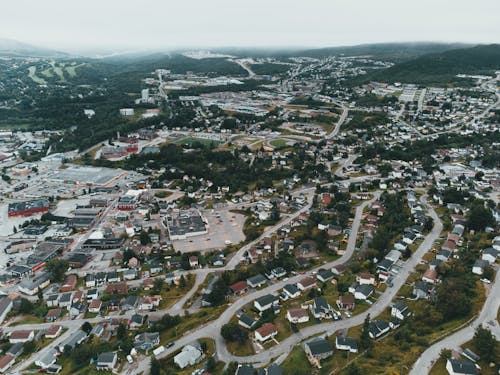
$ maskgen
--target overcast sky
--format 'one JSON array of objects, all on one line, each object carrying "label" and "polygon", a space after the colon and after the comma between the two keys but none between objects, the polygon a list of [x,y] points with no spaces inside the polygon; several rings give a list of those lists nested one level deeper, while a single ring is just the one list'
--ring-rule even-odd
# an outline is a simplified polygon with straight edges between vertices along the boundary
[{"label": "overcast sky", "polygon": [[500,42],[500,0],[271,0],[86,0],[82,1],[64,0],[16,0],[0,2],[0,37],[10,38],[51,48],[72,49],[99,47],[156,49],[160,48],[233,46],[238,47],[258,46],[265,47],[288,46],[315,47],[398,41],[438,41],[487,43]]}]

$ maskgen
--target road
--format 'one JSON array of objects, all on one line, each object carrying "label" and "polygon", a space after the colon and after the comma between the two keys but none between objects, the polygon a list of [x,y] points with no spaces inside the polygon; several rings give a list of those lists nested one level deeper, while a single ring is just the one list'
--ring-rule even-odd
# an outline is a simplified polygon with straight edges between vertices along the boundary
[{"label": "road", "polygon": [[328,139],[331,139],[337,135],[342,125],[346,119],[348,115],[348,108],[342,104],[340,103],[335,103],[338,105],[342,108],[343,111],[335,127],[330,134],[329,134],[324,138]]},{"label": "road", "polygon": [[500,329],[499,322],[496,320],[497,312],[500,306],[500,272],[497,271],[495,280],[489,293],[485,303],[477,319],[473,321],[470,325],[436,343],[423,352],[419,359],[415,363],[409,375],[415,375],[428,374],[437,359],[438,360],[443,349],[447,349],[458,350],[462,344],[472,339],[476,330],[479,326],[489,329],[499,342],[500,340]]},{"label": "road", "polygon": [[[373,318],[383,312],[390,304],[396,294],[420,261],[423,255],[432,248],[433,242],[438,239],[442,229],[442,225],[436,212],[431,208],[429,212],[435,223],[432,230],[420,245],[416,251],[393,280],[394,287],[387,289],[371,307],[366,311],[349,319],[333,322],[324,323],[304,328],[298,334],[290,336],[269,350],[251,356],[241,357],[229,353],[223,339],[220,334],[220,328],[227,322],[244,306],[260,296],[278,291],[286,284],[297,282],[305,276],[299,275],[286,280],[278,282],[266,288],[245,296],[236,301],[225,310],[218,319],[197,330],[178,339],[175,346],[162,353],[159,357],[165,357],[192,341],[205,337],[213,337],[216,341],[218,359],[227,362],[236,361],[242,363],[254,363],[258,366],[267,364],[272,360],[286,353],[305,338],[322,333],[333,334],[339,329],[347,329],[362,324],[368,312]],[[361,216],[363,209],[375,199],[378,199],[380,192],[378,192],[373,199],[365,202],[357,208],[355,218],[345,254],[341,258],[317,268],[330,268],[336,265],[341,264],[350,259],[354,251],[357,236],[361,222]],[[426,204],[425,198],[422,203]]]}]

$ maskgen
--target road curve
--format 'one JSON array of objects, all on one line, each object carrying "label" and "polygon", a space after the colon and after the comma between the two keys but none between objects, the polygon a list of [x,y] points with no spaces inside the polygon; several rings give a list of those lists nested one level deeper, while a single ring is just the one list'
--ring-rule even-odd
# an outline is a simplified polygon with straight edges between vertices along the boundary
[{"label": "road curve", "polygon": [[458,350],[461,345],[473,338],[476,330],[479,326],[489,329],[499,342],[500,340],[500,328],[499,323],[496,319],[497,313],[500,306],[500,273],[498,270],[494,282],[489,292],[488,296],[478,317],[469,325],[463,329],[451,335],[436,343],[424,351],[420,357],[415,363],[410,371],[410,375],[417,375],[428,374],[435,362],[439,359],[442,349],[449,349]]}]

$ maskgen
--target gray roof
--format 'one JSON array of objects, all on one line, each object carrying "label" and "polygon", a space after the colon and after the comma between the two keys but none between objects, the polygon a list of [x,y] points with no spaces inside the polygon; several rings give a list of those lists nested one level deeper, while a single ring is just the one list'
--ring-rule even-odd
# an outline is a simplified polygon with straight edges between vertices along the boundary
[{"label": "gray roof", "polygon": [[117,353],[111,352],[104,352],[99,355],[97,359],[97,363],[111,363],[114,361],[116,354]]},{"label": "gray roof", "polygon": [[239,318],[239,320],[248,326],[251,327],[257,322],[254,318],[246,314],[242,314]]},{"label": "gray roof", "polygon": [[343,346],[349,346],[350,348],[357,349],[357,343],[355,339],[350,337],[337,336],[336,339],[338,345]]},{"label": "gray roof", "polygon": [[278,299],[274,296],[270,294],[268,294],[254,300],[260,304],[258,305],[264,306],[269,304],[272,303]]},{"label": "gray roof", "polygon": [[266,283],[267,282],[266,278],[262,275],[261,274],[257,274],[257,275],[251,277],[247,279],[247,283],[249,284],[253,284],[253,285],[257,284]]},{"label": "gray roof", "polygon": [[333,348],[329,341],[323,338],[317,338],[310,341],[305,344],[309,349],[310,352],[312,356],[314,356],[323,354],[333,352]]},{"label": "gray roof", "polygon": [[478,371],[473,362],[472,362],[468,360],[448,359],[454,372],[457,374],[461,374],[474,375],[478,373]]}]

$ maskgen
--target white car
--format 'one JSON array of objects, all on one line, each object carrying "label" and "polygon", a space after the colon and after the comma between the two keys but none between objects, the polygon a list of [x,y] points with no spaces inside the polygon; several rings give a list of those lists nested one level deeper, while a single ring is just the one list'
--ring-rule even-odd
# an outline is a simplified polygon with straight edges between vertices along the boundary
[{"label": "white car", "polygon": [[492,282],[488,279],[484,278],[482,279],[481,280],[481,281],[487,284],[490,284]]}]

